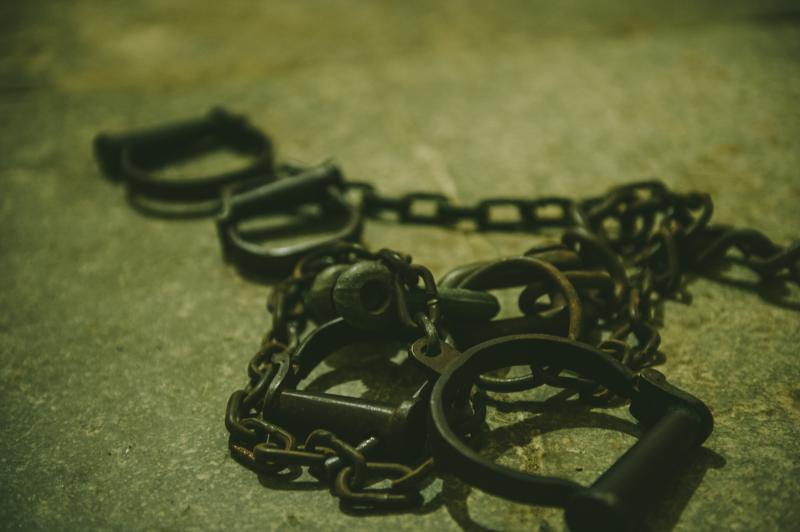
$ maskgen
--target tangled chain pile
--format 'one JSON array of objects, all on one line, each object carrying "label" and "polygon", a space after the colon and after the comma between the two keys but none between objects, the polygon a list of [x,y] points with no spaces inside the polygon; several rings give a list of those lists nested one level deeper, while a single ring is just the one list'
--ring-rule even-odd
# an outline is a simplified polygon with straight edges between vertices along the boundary
[{"label": "tangled chain pile", "polygon": [[[800,242],[783,248],[758,231],[711,224],[713,205],[708,193],[677,193],[658,181],[631,183],[590,198],[491,198],[470,206],[456,205],[440,194],[413,193],[400,197],[381,196],[371,184],[347,181],[333,163],[311,168],[274,164],[269,139],[241,118],[217,108],[203,119],[158,129],[98,137],[95,150],[106,174],[127,183],[132,206],[164,216],[217,214],[217,227],[226,259],[262,276],[285,276],[273,288],[267,304],[272,326],[247,366],[247,384],[229,397],[225,417],[232,457],[259,474],[275,475],[304,466],[351,509],[410,508],[423,502],[418,488],[436,471],[450,473],[489,492],[514,500],[566,508],[570,527],[634,527],[644,508],[643,483],[668,477],[689,450],[701,444],[712,430],[711,412],[700,400],[668,384],[651,366],[663,362],[656,309],[660,302],[680,295],[686,275],[717,271],[721,263],[737,260],[762,278],[800,284]],[[588,488],[563,479],[527,474],[491,463],[468,446],[469,439],[483,427],[485,391],[525,391],[543,385],[574,390],[587,402],[630,405],[631,412],[647,432],[610,470]],[[389,217],[405,223],[458,227],[468,224],[481,231],[549,232],[553,243],[457,267],[439,278],[404,252],[385,249],[370,251],[359,243],[364,219]],[[328,356],[348,344],[368,340],[406,342],[409,356],[428,376],[415,393],[397,405],[298,389],[299,384]],[[283,248],[249,240],[242,228],[251,218],[278,213],[295,213],[312,203],[334,227],[326,234]],[[254,165],[231,173],[183,181],[166,180],[153,172],[162,167],[220,146],[254,157]],[[520,288],[517,317],[499,319],[500,303],[491,291]],[[523,375],[499,376],[496,370],[511,366],[526,366]]]}]

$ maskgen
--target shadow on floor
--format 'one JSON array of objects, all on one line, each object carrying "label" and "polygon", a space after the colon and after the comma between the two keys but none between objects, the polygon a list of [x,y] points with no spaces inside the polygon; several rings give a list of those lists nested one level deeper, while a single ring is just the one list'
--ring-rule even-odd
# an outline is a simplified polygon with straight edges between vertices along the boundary
[{"label": "shadow on floor", "polygon": [[[615,431],[638,437],[642,434],[640,426],[635,423],[601,412],[590,411],[591,406],[573,401],[569,402],[563,401],[569,393],[563,393],[542,402],[526,401],[506,403],[505,411],[524,411],[545,414],[526,419],[517,423],[495,429],[476,438],[476,446],[484,457],[495,460],[512,448],[530,442],[533,438],[557,430],[580,428],[598,428]],[[642,529],[653,532],[665,532],[673,529],[689,501],[709,469],[718,469],[725,466],[726,460],[720,455],[704,447],[691,454],[682,470],[666,483],[655,496],[659,498],[650,510],[646,510]],[[463,530],[485,532],[493,530],[475,521],[470,514],[467,500],[473,487],[449,475],[444,477],[441,495],[448,512],[454,520]]]}]

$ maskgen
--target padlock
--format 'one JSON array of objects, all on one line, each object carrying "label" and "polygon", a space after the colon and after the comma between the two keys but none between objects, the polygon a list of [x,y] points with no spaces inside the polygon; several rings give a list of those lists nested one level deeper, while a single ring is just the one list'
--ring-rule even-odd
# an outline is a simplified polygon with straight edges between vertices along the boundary
[{"label": "padlock", "polygon": [[374,330],[386,329],[400,325],[413,328],[414,324],[403,304],[405,294],[397,276],[392,273],[381,261],[358,261],[339,275],[332,292],[332,301],[337,313],[353,326],[361,329]]},{"label": "padlock", "polygon": [[[360,261],[339,274],[332,292],[332,301],[337,313],[353,326],[364,329],[377,330],[401,326],[411,328],[417,328],[412,316],[417,312],[426,310],[428,296],[423,289],[416,287],[406,288],[387,266],[378,261]],[[438,292],[437,297],[441,311],[447,320],[458,321],[488,321],[498,313],[500,308],[498,300],[489,293],[475,290],[442,288]]]},{"label": "padlock", "polygon": [[319,324],[327,323],[339,316],[332,299],[333,289],[340,275],[345,271],[350,268],[351,264],[334,264],[320,271],[314,278],[309,290],[305,296],[304,301],[304,305],[311,318]]}]

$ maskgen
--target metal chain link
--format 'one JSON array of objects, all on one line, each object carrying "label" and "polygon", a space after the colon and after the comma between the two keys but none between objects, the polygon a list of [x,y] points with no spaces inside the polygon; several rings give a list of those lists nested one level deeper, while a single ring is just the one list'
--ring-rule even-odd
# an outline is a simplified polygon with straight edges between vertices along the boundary
[{"label": "metal chain link", "polygon": [[[461,206],[441,193],[413,192],[398,196],[383,195],[370,183],[345,181],[340,170],[329,162],[311,170],[294,165],[274,165],[270,139],[238,117],[218,108],[204,118],[153,129],[97,137],[94,145],[103,170],[110,178],[127,180],[130,203],[140,210],[170,217],[220,212],[217,226],[226,259],[244,268],[265,268],[270,275],[294,265],[292,274],[274,286],[266,305],[273,322],[247,366],[247,383],[229,397],[225,415],[231,457],[261,475],[295,474],[304,466],[312,476],[329,485],[342,504],[356,510],[411,508],[422,503],[419,489],[436,466],[420,440],[426,438],[425,422],[411,432],[415,420],[432,414],[425,400],[434,376],[407,401],[394,409],[351,398],[315,395],[296,388],[326,353],[304,354],[312,339],[322,337],[316,348],[324,350],[335,335],[356,336],[368,327],[389,327],[417,337],[407,350],[432,376],[448,370],[463,348],[511,334],[542,333],[561,336],[563,344],[590,344],[611,355],[634,374],[663,361],[659,329],[664,300],[681,298],[688,274],[698,274],[727,280],[722,267],[737,263],[766,283],[800,283],[800,241],[782,247],[759,231],[712,224],[713,203],[708,193],[676,193],[659,181],[642,181],[615,187],[604,194],[582,199],[553,196],[530,198],[500,196]],[[360,239],[363,217],[460,229],[467,224],[480,231],[537,232],[547,228],[561,230],[560,241],[508,258],[460,266],[438,280],[409,255],[386,249],[373,253],[357,244],[333,241]],[[522,377],[477,376],[477,383],[447,400],[453,424],[465,439],[483,425],[486,408],[480,399],[488,391],[517,391],[545,385],[575,390],[588,401],[613,401],[617,398],[590,379],[570,374],[553,364],[533,367]],[[294,211],[308,199],[324,212],[344,214],[348,222],[329,238],[312,239],[295,248],[276,251],[244,240],[236,227],[251,215]],[[130,156],[160,166],[185,157],[187,147],[205,143],[209,136],[258,157],[257,163],[235,172],[182,182],[181,186],[153,175],[144,180]],[[521,288],[518,304],[522,317],[491,319],[500,303],[489,296],[491,313],[458,322],[444,292],[468,285],[471,291]],[[348,325],[340,304],[358,304],[364,285],[338,285],[337,271],[357,275],[362,261],[370,261],[372,281],[381,281],[393,310],[387,320],[370,322],[368,313],[357,314]],[[277,415],[291,399],[307,401],[293,411],[294,417],[309,418],[308,404],[346,407],[384,425],[382,432],[368,423],[364,425],[368,434],[348,435],[321,429],[324,418],[288,420]],[[349,299],[326,298],[332,281]],[[170,200],[196,203],[187,210],[167,206]],[[360,210],[344,198],[359,196]],[[339,321],[346,329],[330,328]]]},{"label": "metal chain link", "polygon": [[[584,326],[579,341],[602,332],[594,343],[634,372],[662,362],[656,308],[660,302],[678,294],[687,272],[703,273],[738,251],[742,264],[763,278],[781,278],[800,283],[800,242],[782,248],[758,231],[709,225],[714,206],[708,194],[671,192],[661,181],[645,181],[612,188],[607,194],[582,200],[559,197],[524,199],[502,197],[486,199],[468,206],[454,204],[445,195],[415,192],[396,197],[382,195],[368,182],[344,182],[345,190],[360,192],[362,213],[374,219],[392,215],[401,223],[451,227],[468,221],[481,231],[534,231],[552,227],[564,229],[561,244],[537,247],[524,254],[544,263],[578,303],[578,315],[594,307],[590,327]],[[229,448],[234,459],[260,474],[274,474],[292,467],[306,466],[315,477],[331,483],[332,493],[354,509],[405,508],[420,504],[422,499],[417,489],[434,468],[432,458],[423,459],[415,464],[368,460],[368,456],[378,440],[373,437],[361,442],[349,442],[328,431],[312,430],[302,444],[290,431],[270,421],[269,398],[281,371],[296,371],[291,362],[308,323],[303,300],[316,275],[327,267],[365,260],[379,260],[397,277],[405,291],[421,287],[425,294],[425,311],[410,316],[428,345],[428,355],[435,356],[445,334],[436,280],[428,268],[414,263],[409,255],[386,249],[373,253],[356,244],[339,243],[301,258],[290,277],[274,287],[266,307],[272,316],[272,327],[248,366],[248,384],[230,396],[225,419],[230,436]],[[613,400],[612,395],[587,379],[561,374],[560,369],[532,367],[532,377],[520,388],[547,385],[578,390],[587,399]],[[549,287],[534,282],[525,289],[520,299],[522,313],[554,318],[567,311],[567,302]],[[368,486],[375,481],[390,481],[389,487],[376,490]],[[538,304],[538,296],[551,292],[551,304]]]},{"label": "metal chain link", "polygon": [[[387,249],[374,254],[355,244],[341,243],[306,257],[297,264],[290,278],[275,286],[268,300],[267,308],[272,316],[272,328],[266,335],[261,347],[248,364],[249,384],[231,395],[226,411],[226,426],[230,434],[229,449],[236,460],[257,473],[276,474],[290,467],[305,466],[318,478],[332,482],[332,491],[344,504],[356,507],[385,508],[395,509],[417,505],[422,500],[415,488],[431,474],[433,463],[428,457],[417,468],[398,462],[376,462],[368,460],[364,451],[371,447],[369,440],[356,447],[328,431],[314,429],[300,445],[295,435],[285,428],[271,422],[264,402],[277,371],[276,359],[290,360],[298,346],[300,337],[307,324],[303,307],[303,294],[316,274],[332,264],[347,264],[364,259],[382,260],[412,287],[422,278],[429,296],[428,315],[437,321],[436,287],[432,274],[426,268],[410,263],[410,258]],[[390,488],[375,491],[368,484],[384,479],[392,481]],[[339,459],[334,467],[324,467],[334,458]]]}]

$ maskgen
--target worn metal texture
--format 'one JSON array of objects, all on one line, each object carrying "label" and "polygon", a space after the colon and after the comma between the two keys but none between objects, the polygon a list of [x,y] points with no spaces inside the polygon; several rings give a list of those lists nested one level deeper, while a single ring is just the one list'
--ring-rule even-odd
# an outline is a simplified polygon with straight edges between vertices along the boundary
[{"label": "worn metal texture", "polygon": [[[267,327],[264,285],[223,263],[213,221],[147,218],[129,207],[122,189],[102,178],[91,150],[93,135],[200,115],[216,104],[243,114],[274,138],[277,159],[315,165],[332,156],[348,178],[371,181],[388,194],[427,189],[469,204],[487,196],[595,195],[626,181],[658,177],[674,189],[710,192],[715,202],[715,221],[759,229],[783,245],[800,235],[800,159],[800,12],[792,2],[521,2],[213,2],[32,2],[0,4],[0,300],[0,524],[8,529],[242,529],[561,530],[564,526],[562,511],[507,502],[447,477],[426,487],[420,511],[352,516],[309,476],[287,483],[258,478],[231,459],[221,412]],[[645,525],[654,530],[793,529],[800,520],[799,367],[800,293],[775,294],[738,269],[736,285],[695,278],[687,286],[689,297],[664,305],[661,347],[667,361],[659,368],[673,384],[701,398],[713,411],[716,427],[688,472],[676,480]],[[482,453],[501,464],[590,484],[641,435],[626,410],[593,409],[574,401],[539,402],[545,390],[494,398],[488,411],[489,432],[478,442]],[[438,276],[457,265],[530,248],[532,238],[376,223],[364,229],[368,245],[409,251]],[[398,370],[400,357],[384,345],[358,345],[330,357],[306,381],[309,392],[334,392],[397,404],[413,392],[418,377]],[[180,171],[210,175],[241,166],[240,158],[210,158]]]}]

